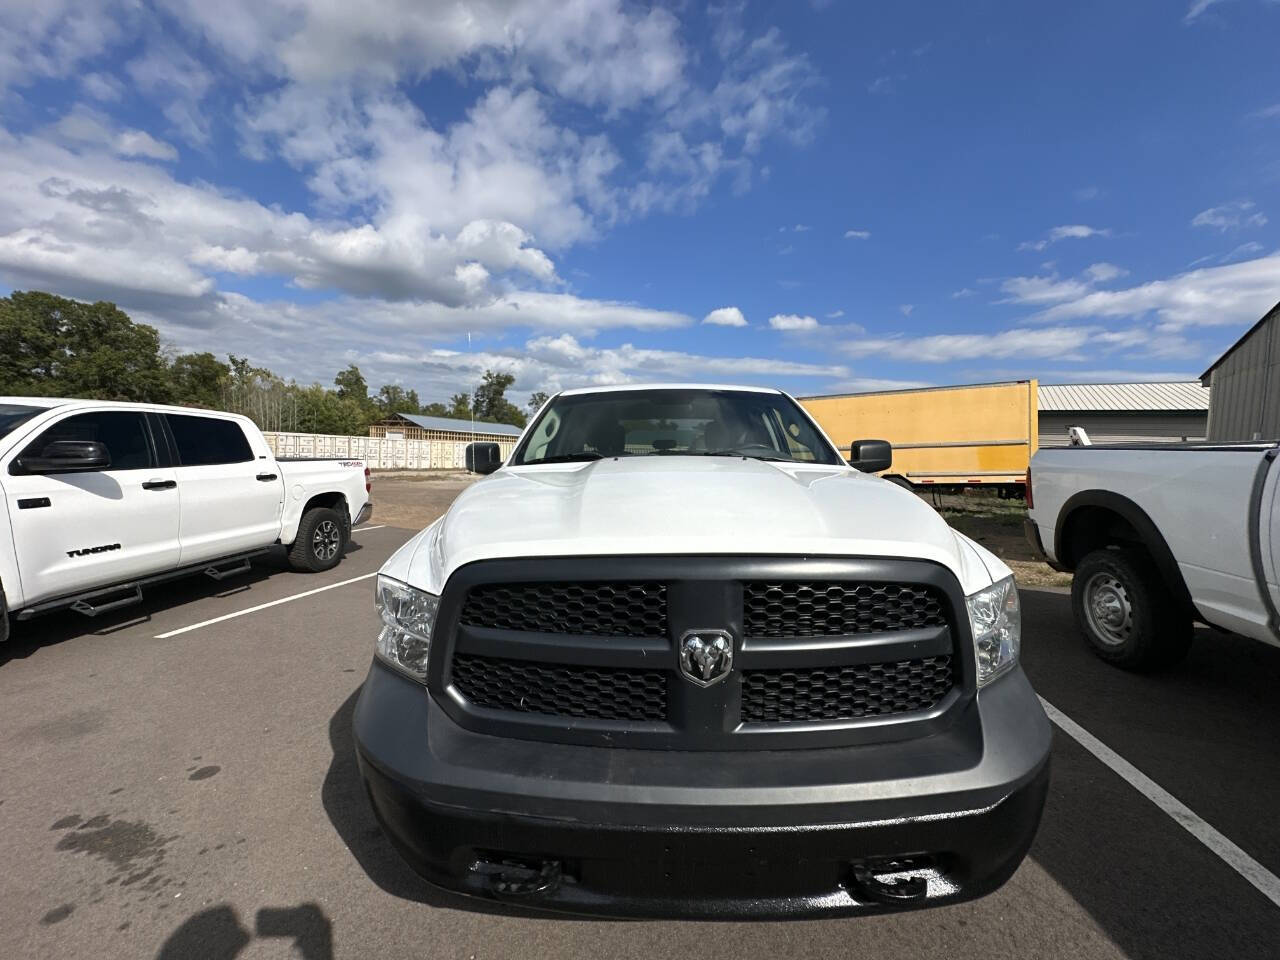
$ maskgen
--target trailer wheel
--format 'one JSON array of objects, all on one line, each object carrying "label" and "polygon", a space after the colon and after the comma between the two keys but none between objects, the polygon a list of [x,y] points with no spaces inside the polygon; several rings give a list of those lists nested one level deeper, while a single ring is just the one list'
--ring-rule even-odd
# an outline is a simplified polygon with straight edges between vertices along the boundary
[{"label": "trailer wheel", "polygon": [[1088,553],[1076,566],[1072,586],[1072,605],[1077,624],[1099,658],[1122,668],[1135,671],[1148,671],[1174,665],[1186,657],[1192,638],[1192,619],[1182,608],[1148,556],[1140,550],[1105,548]]},{"label": "trailer wheel", "polygon": [[297,536],[289,551],[289,562],[293,569],[303,572],[319,572],[331,569],[339,563],[345,551],[348,538],[347,529],[339,512],[328,507],[314,507],[305,513],[300,522]]}]

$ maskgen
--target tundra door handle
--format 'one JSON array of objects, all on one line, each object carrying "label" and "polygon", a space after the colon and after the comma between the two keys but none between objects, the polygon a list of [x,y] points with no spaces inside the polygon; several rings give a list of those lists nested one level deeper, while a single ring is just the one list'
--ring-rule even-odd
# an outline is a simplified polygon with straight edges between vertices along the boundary
[{"label": "tundra door handle", "polygon": [[274,473],[259,473],[256,477],[257,480],[263,482],[268,482],[275,481],[278,477],[278,475]]},{"label": "tundra door handle", "polygon": [[177,484],[175,480],[150,480],[142,483],[142,488],[148,490],[163,490],[175,488]]}]

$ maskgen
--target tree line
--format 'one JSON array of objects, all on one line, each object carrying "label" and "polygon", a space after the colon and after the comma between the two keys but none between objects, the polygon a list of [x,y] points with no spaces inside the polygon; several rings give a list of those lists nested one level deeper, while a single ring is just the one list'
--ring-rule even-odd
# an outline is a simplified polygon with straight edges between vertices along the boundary
[{"label": "tree line", "polygon": [[[416,390],[385,383],[375,393],[354,363],[337,373],[332,386],[298,384],[231,353],[224,362],[210,352],[167,354],[155,328],[135,321],[110,302],[83,303],[40,291],[16,291],[0,302],[0,395],[57,396],[162,403],[226,410],[247,415],[263,430],[365,435],[370,424],[395,414],[420,414],[525,426],[527,414],[504,396],[515,380],[511,374],[486,370],[472,393],[456,393],[446,402],[422,403]],[[547,399],[544,393],[534,393],[528,402],[532,413]]]}]

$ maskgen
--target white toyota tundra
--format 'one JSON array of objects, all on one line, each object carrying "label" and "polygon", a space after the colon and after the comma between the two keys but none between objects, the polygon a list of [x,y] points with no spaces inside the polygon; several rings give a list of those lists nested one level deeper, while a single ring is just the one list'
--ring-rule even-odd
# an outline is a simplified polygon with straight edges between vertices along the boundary
[{"label": "white toyota tundra", "polygon": [[978,896],[1001,885],[1021,862],[1039,822],[1048,779],[1049,723],[1019,664],[1021,626],[1017,591],[1006,564],[947,524],[917,496],[871,474],[891,464],[888,443],[854,441],[852,468],[797,402],[776,390],[710,386],[625,387],[565,391],[542,407],[504,465],[472,456],[490,474],[462,493],[444,516],[391,556],[376,580],[381,628],[354,718],[359,763],[376,815],[397,849],[427,880],[461,892],[546,909],[606,915],[753,918],[851,914],[929,906]]},{"label": "white toyota tundra", "polygon": [[362,461],[278,461],[255,425],[243,416],[187,408],[112,402],[37,398],[0,398],[0,486],[8,521],[0,532],[0,640],[8,634],[10,614],[21,620],[55,609],[69,608],[90,615],[140,602],[144,586],[202,571],[218,579],[247,568],[250,559],[280,542],[295,569],[317,571],[331,568],[340,561],[352,526],[371,516],[368,473]]}]

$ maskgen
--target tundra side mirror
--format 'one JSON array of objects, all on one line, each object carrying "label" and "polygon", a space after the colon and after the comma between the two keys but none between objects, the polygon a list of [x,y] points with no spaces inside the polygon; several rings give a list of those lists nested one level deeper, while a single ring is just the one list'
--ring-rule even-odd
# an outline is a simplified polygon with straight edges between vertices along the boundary
[{"label": "tundra side mirror", "polygon": [[16,465],[26,474],[54,474],[103,470],[110,468],[111,460],[107,447],[101,441],[85,441],[59,440],[47,444],[38,456],[24,455],[16,461]]},{"label": "tundra side mirror", "polygon": [[465,449],[465,467],[470,472],[485,475],[495,472],[503,464],[498,442],[475,442],[467,445]]},{"label": "tundra side mirror", "polygon": [[849,464],[861,472],[872,473],[887,470],[892,464],[892,447],[888,441],[873,439],[857,440],[851,444]]}]

